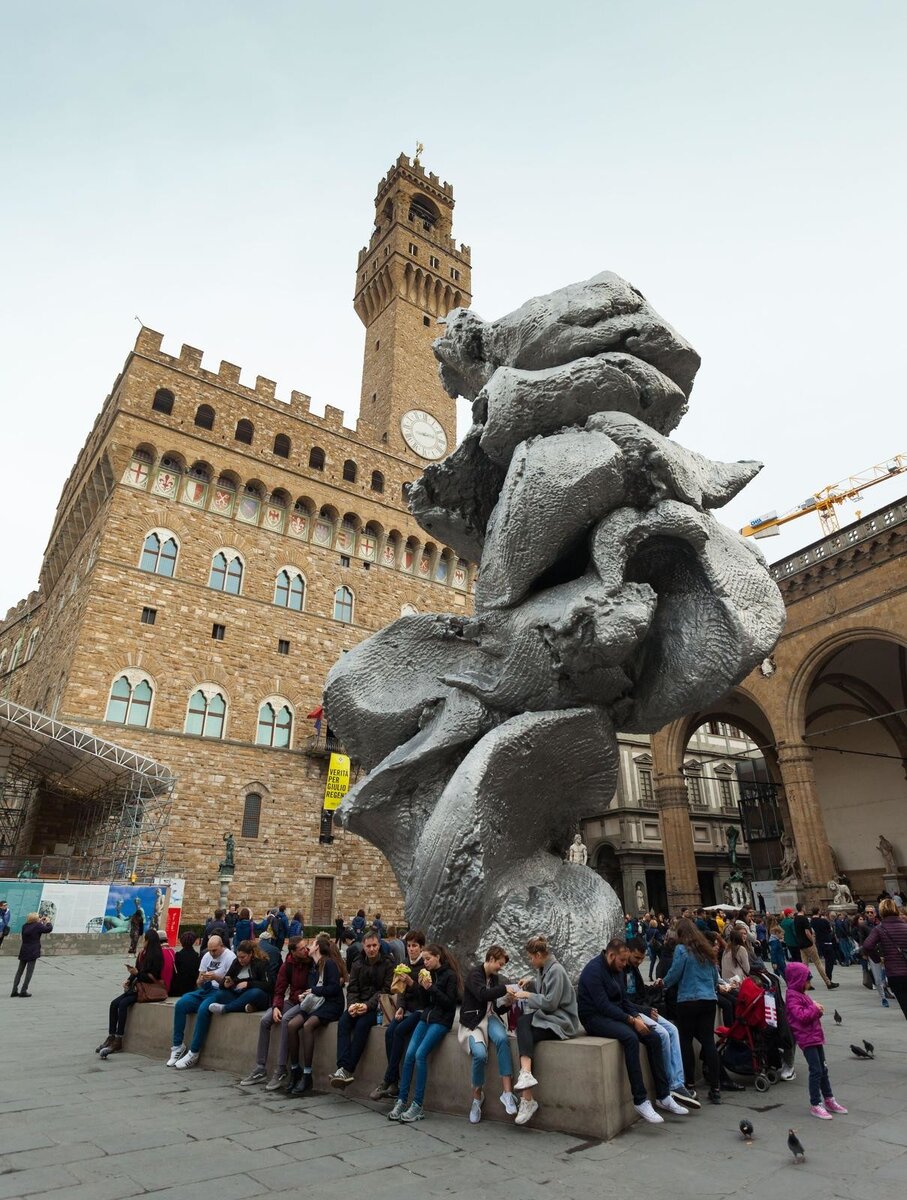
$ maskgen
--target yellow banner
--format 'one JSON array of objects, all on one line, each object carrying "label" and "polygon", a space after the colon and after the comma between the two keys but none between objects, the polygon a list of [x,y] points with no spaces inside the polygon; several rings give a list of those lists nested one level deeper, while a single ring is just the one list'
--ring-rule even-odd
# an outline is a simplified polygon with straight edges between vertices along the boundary
[{"label": "yellow banner", "polygon": [[350,787],[350,757],[343,754],[331,753],[327,776],[324,797],[324,808],[328,810],[335,810],[340,804]]}]

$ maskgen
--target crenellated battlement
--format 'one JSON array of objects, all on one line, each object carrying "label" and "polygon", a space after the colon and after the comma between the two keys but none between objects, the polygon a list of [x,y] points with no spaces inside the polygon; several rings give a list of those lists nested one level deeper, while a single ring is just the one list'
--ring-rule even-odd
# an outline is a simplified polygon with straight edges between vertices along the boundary
[{"label": "crenellated battlement", "polygon": [[0,632],[4,631],[9,625],[17,622],[28,616],[43,604],[44,596],[40,589],[32,591],[24,598],[8,609],[5,616],[0,623]]},{"label": "crenellated battlement", "polygon": [[398,172],[404,172],[426,186],[427,190],[434,191],[448,200],[452,203],[454,194],[452,185],[446,180],[442,182],[434,172],[426,172],[418,158],[410,159],[405,153],[401,153],[395,163],[382,180],[378,189],[378,196],[381,196],[385,189],[392,183]]},{"label": "crenellated battlement", "polygon": [[341,409],[327,404],[323,417],[311,413],[311,396],[296,390],[291,391],[289,401],[278,398],[276,381],[263,376],[257,376],[253,388],[240,383],[242,368],[236,364],[222,360],[216,372],[206,369],[203,365],[204,352],[185,343],[177,356],[168,354],[162,350],[163,334],[143,326],[136,339],[134,353],[166,367],[178,370],[211,384],[226,389],[249,402],[266,406],[283,414],[303,419],[309,424],[336,432],[354,433],[356,428],[344,424],[345,414]]}]

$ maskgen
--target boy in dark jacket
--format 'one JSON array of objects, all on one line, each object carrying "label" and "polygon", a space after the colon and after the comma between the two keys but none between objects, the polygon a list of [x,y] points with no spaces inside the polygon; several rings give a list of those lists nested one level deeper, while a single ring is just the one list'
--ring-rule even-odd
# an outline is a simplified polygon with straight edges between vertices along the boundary
[{"label": "boy in dark jacket", "polygon": [[377,1022],[381,994],[389,992],[395,964],[391,956],[382,954],[379,937],[376,931],[369,929],[363,939],[363,954],[353,963],[347,990],[347,1007],[338,1024],[337,1045],[337,1069],[330,1077],[331,1086],[342,1089],[353,1082],[355,1069],[367,1043],[370,1030]]}]

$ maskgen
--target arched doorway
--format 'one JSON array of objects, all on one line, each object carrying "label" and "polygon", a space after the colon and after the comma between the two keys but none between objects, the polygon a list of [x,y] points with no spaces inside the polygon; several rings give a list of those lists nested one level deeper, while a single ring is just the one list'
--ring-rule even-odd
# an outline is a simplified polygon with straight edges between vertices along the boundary
[{"label": "arched doorway", "polygon": [[[870,900],[891,887],[885,876],[899,878],[907,868],[907,650],[903,644],[872,636],[848,641],[840,640],[812,672],[803,702],[803,739],[812,754],[816,787],[825,830],[838,870],[847,876],[855,892]],[[891,872],[878,848],[880,835],[894,847],[895,871]]]}]

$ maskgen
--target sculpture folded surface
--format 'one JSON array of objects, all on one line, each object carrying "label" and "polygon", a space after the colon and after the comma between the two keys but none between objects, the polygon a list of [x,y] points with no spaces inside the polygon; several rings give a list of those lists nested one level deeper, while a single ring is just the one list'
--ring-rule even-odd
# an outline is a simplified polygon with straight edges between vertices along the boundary
[{"label": "sculpture folded surface", "polygon": [[715,520],[710,510],[727,502],[759,471],[760,463],[716,463],[668,438],[685,411],[700,358],[630,284],[608,272],[532,301],[490,324],[469,310],[454,310],[434,347],[446,389],[473,401],[474,426],[450,458],[428,468],[411,492],[411,509],[425,530],[479,565],[474,614],[404,616],[347,653],[329,673],[324,699],[333,730],[369,772],[345,797],[338,818],[384,851],[401,885],[408,919],[468,956],[493,939],[515,950],[529,934],[543,930],[553,937],[561,961],[574,970],[622,926],[622,909],[613,891],[591,868],[562,860],[580,818],[605,810],[615,791],[618,761],[615,729],[649,733],[720,698],[771,652],[784,625],[784,604],[758,550]]}]

